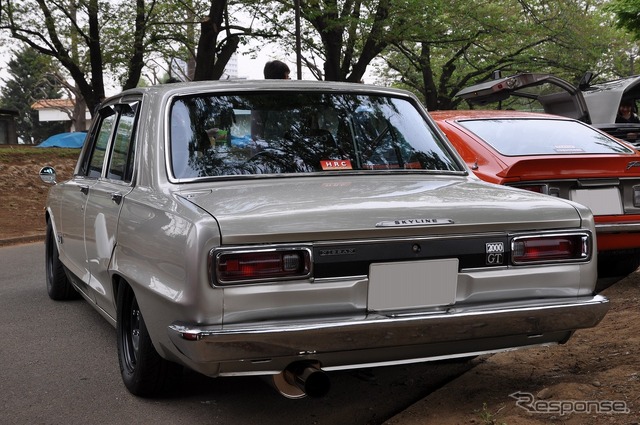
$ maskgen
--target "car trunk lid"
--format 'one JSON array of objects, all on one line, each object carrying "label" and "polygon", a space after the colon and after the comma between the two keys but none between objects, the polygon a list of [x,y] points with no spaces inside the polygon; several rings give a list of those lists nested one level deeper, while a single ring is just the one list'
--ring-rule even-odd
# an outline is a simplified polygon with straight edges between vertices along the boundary
[{"label": "car trunk lid", "polygon": [[[546,113],[554,114],[576,119],[588,123],[592,122],[587,104],[580,89],[565,80],[549,74],[539,73],[522,73],[481,83],[467,87],[459,91],[456,96],[466,100],[470,103],[484,105],[505,100],[512,96],[516,96],[536,100],[542,105]],[[530,90],[531,88],[542,85],[553,88],[554,92],[543,92]]]},{"label": "car trunk lid", "polygon": [[[210,213],[219,223],[223,244],[274,243],[429,235],[464,234],[478,232],[497,232],[530,230],[534,221],[536,229],[574,228],[580,226],[580,217],[573,206],[548,197],[515,189],[496,186],[465,177],[430,177],[411,175],[344,175],[333,177],[305,177],[240,180],[223,184],[199,184],[197,189],[179,192],[181,196]],[[522,214],[513,214],[514,205]]]}]

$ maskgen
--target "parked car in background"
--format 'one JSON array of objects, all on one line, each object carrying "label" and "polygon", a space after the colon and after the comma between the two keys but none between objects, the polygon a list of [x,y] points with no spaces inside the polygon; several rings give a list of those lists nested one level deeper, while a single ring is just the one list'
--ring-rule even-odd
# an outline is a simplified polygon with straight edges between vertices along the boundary
[{"label": "parked car in background", "polygon": [[633,110],[637,114],[640,101],[640,76],[632,76],[602,83],[592,84],[593,74],[588,72],[576,86],[567,81],[553,75],[544,73],[522,73],[502,78],[498,72],[495,79],[467,87],[455,95],[473,104],[487,105],[502,102],[509,107],[520,110],[526,109],[578,119],[595,127],[613,136],[627,141],[636,147],[640,147],[640,122],[618,122],[617,117],[619,106],[624,102],[630,102]]},{"label": "parked car in background", "polygon": [[[458,357],[542,344],[565,343],[576,329],[595,326],[607,312],[608,299],[594,293],[596,278],[595,224],[590,209],[568,200],[482,182],[470,172],[413,95],[402,91],[357,84],[273,80],[182,83],[128,90],[105,101],[98,110],[71,180],[51,186],[46,210],[46,277],[49,297],[60,301],[80,294],[116,328],[117,350],[124,385],[134,394],[150,397],[168,386],[183,365],[208,376],[267,375],[286,397],[322,396],[329,388],[326,371]],[[41,170],[42,180],[55,182],[55,171],[49,166]]]},{"label": "parked car in background", "polygon": [[598,251],[598,270],[602,285],[610,284],[613,278],[626,276],[637,269],[640,264],[640,153],[628,145],[580,121],[553,115],[501,110],[482,110],[460,111],[433,111],[431,115],[474,173],[484,181],[516,187],[578,202],[590,208],[595,216]]}]

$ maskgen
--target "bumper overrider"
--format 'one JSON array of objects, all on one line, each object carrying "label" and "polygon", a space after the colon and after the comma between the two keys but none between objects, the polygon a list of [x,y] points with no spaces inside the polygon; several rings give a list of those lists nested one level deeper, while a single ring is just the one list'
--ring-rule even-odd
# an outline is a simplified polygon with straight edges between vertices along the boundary
[{"label": "bumper overrider", "polygon": [[[407,363],[413,359],[417,361],[474,353],[498,351],[523,346],[565,342],[576,329],[594,327],[605,315],[609,307],[607,298],[596,295],[552,302],[521,304],[487,307],[454,307],[432,314],[410,314],[393,316],[370,313],[365,318],[328,321],[242,324],[222,326],[208,326],[176,322],[168,327],[170,339],[191,364],[201,371],[223,375],[258,374],[278,373],[291,362],[301,360],[317,360],[323,369],[328,370],[379,364]],[[220,365],[215,373],[211,368],[212,362]]]}]

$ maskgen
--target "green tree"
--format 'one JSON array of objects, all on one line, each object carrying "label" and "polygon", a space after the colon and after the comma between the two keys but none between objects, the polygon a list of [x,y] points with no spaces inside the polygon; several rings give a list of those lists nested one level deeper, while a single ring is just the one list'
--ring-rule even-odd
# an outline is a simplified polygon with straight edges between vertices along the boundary
[{"label": "green tree", "polygon": [[[301,22],[302,61],[315,77],[320,80],[357,82],[361,80],[371,62],[385,50],[392,40],[402,37],[407,13],[406,1],[395,0],[312,0],[310,1],[299,1]],[[295,2],[288,0],[275,0],[266,2],[257,0],[246,0],[247,7],[251,14],[257,17],[264,23],[267,37],[271,34],[277,34],[278,38],[274,40],[286,53],[293,53],[296,38],[295,27]]]},{"label": "green tree", "polygon": [[625,29],[631,33],[635,40],[640,40],[640,0],[610,0],[609,4],[606,6],[606,10],[613,12],[616,16],[618,26]]},{"label": "green tree", "polygon": [[413,23],[410,36],[397,41],[384,55],[388,69],[381,74],[389,81],[414,91],[421,96],[430,110],[455,108],[461,101],[453,96],[464,87],[488,79],[494,70],[502,70],[505,75],[523,71],[553,73],[571,81],[577,81],[588,70],[605,73],[612,68],[602,60],[620,34],[613,31],[600,7],[600,2],[587,3],[580,0],[497,0],[473,2],[454,0],[430,3]]},{"label": "green tree", "polygon": [[[221,21],[228,22],[227,5],[226,0],[146,0],[125,1],[87,0],[7,0],[0,3],[1,13],[0,31],[40,52],[57,60],[75,83],[77,93],[85,102],[91,112],[105,96],[105,80],[114,79],[120,83],[123,90],[137,86],[147,65],[172,50],[193,52],[190,56],[202,55],[201,62],[196,79],[216,78],[239,42],[228,26],[227,38],[216,42],[217,36],[224,28]],[[202,47],[194,47],[198,38],[193,28],[200,23],[204,31],[200,43]]]},{"label": "green tree", "polygon": [[61,87],[54,76],[57,67],[50,57],[45,56],[30,48],[25,48],[14,53],[14,57],[8,62],[7,69],[9,76],[4,82],[5,87],[0,98],[0,104],[3,108],[15,110],[19,112],[16,123],[18,137],[28,144],[39,143],[50,135],[65,131],[64,123],[54,122],[40,122],[38,118],[38,112],[32,109],[32,104],[38,100],[45,99],[56,99],[61,97]]},{"label": "green tree", "polygon": [[[249,34],[250,30],[238,24],[233,15],[241,6],[237,4],[232,5],[233,10],[229,10],[229,3],[225,0],[175,0],[158,2],[155,8],[155,14],[159,17],[153,22],[149,57],[158,67],[147,69],[153,74],[159,73],[166,76],[186,80],[217,80],[222,76],[226,65],[240,43],[242,36]],[[167,77],[159,78],[154,75],[152,81],[166,81]],[[186,69],[177,69],[176,63],[186,64]]]},{"label": "green tree", "polygon": [[[112,66],[124,66],[123,88],[135,87],[140,77],[144,62],[146,34],[150,16],[153,12],[154,2],[147,6],[143,0],[117,3],[97,0],[63,0],[59,1],[31,0],[8,0],[2,3],[2,21],[0,28],[9,33],[10,37],[20,41],[42,54],[56,59],[72,78],[79,92],[91,111],[105,96],[105,79],[104,70]],[[126,50],[126,63],[114,53],[110,54],[107,48],[111,45],[118,45],[122,50]],[[102,34],[111,31],[118,34],[117,38],[103,38]],[[119,59],[123,62],[118,64],[114,63]]]},{"label": "green tree", "polygon": [[604,10],[611,13],[615,18],[616,28],[622,31],[625,35],[620,35],[619,39],[630,38],[634,40],[636,44],[632,46],[622,46],[610,59],[613,74],[620,77],[638,74],[636,62],[638,62],[639,50],[637,42],[640,42],[640,0],[612,0],[604,6]]}]

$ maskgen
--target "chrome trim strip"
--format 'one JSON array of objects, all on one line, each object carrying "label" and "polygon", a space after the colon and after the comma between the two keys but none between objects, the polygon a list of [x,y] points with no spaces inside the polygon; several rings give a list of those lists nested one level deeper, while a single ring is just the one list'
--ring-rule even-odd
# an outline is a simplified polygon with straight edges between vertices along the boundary
[{"label": "chrome trim strip", "polygon": [[616,233],[627,232],[640,232],[640,223],[599,223],[601,224],[595,223],[596,234]]},{"label": "chrome trim strip", "polygon": [[[492,350],[473,351],[450,355],[434,356],[414,359],[398,360],[383,362],[364,363],[356,365],[335,366],[323,367],[322,371],[335,371],[352,369],[356,368],[394,366],[406,364],[420,363],[430,361],[437,361],[454,359],[459,358],[465,358],[508,351],[515,351],[519,349],[519,347],[515,347],[513,348],[504,348]],[[558,345],[553,343],[530,344],[526,347],[536,347]]]},{"label": "chrome trim strip", "polygon": [[[460,234],[449,234],[429,236],[419,236],[413,237],[409,236],[405,236],[389,238],[375,238],[352,240],[338,240],[318,241],[313,243],[314,248],[315,247],[349,245],[361,245],[375,243],[402,242],[402,241],[421,242],[427,242],[433,240],[449,239],[452,240],[465,239],[477,237],[508,237],[513,234],[506,232],[494,232],[481,233],[483,232]],[[517,235],[536,234],[540,234],[540,232],[530,231],[532,232],[518,232]]]}]

